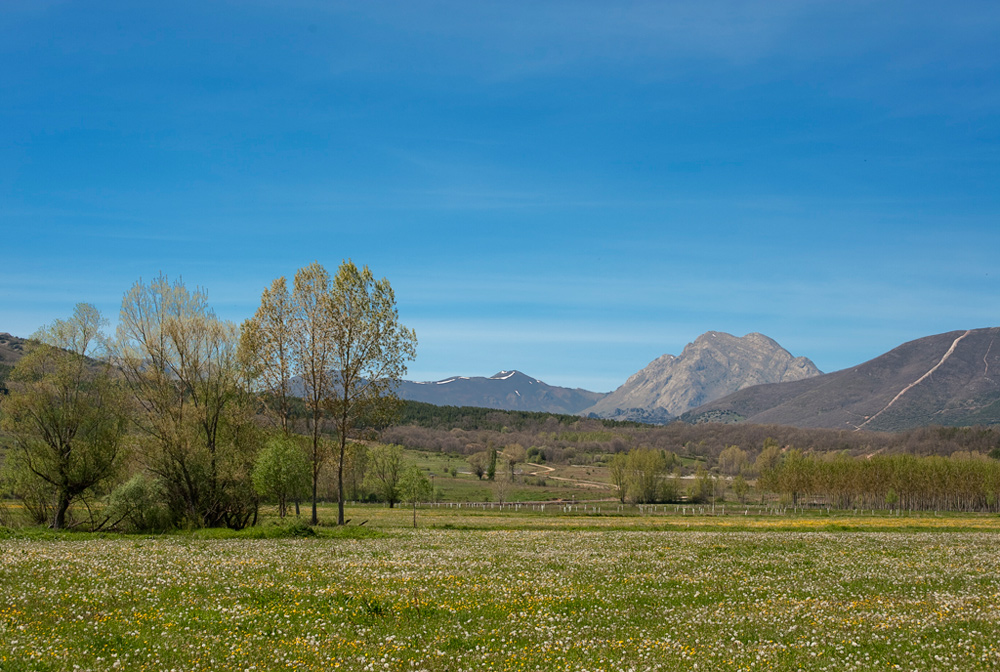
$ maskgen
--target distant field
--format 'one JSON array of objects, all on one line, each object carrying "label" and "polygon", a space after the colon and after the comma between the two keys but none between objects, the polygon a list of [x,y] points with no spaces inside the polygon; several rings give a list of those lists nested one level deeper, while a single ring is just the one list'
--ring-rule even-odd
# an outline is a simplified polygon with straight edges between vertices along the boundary
[{"label": "distant field", "polygon": [[[204,538],[233,536],[226,532],[147,537],[15,536],[0,540],[0,670],[275,670],[816,670],[991,670],[1000,667],[1000,523],[996,516],[839,517],[839,523],[865,532],[808,531],[826,524],[817,516],[721,517],[563,512],[428,509],[417,512],[422,529],[407,529],[412,511],[353,507],[348,515],[369,522],[348,532],[320,527],[318,539]],[[728,520],[742,528],[724,532]]]},{"label": "distant field", "polygon": [[[507,505],[501,510],[496,503],[423,505],[417,510],[418,527],[436,529],[634,531],[805,531],[830,532],[1000,532],[1000,516],[993,514],[936,514],[929,512],[894,515],[884,511],[859,513],[816,510],[797,513],[751,508],[749,515],[744,515],[745,508],[731,504],[717,507],[717,515],[702,515],[694,511],[710,510],[711,506],[658,505],[643,507],[642,512],[634,507],[621,507],[615,502],[582,501],[575,504]],[[412,528],[412,511],[406,504],[392,510],[379,505],[348,507],[348,515],[353,525],[360,523],[369,528],[389,531]],[[335,508],[320,508],[320,521],[336,519]]]},{"label": "distant field", "polygon": [[[509,501],[531,501],[601,499],[615,496],[606,468],[595,466],[577,466],[561,464],[545,465],[523,463],[517,465],[517,479],[511,486],[507,497]],[[478,479],[472,474],[468,463],[464,458],[438,453],[408,450],[405,454],[407,462],[416,465],[428,475],[433,475],[433,483],[442,501],[463,502],[496,501],[497,497],[492,482]]]}]

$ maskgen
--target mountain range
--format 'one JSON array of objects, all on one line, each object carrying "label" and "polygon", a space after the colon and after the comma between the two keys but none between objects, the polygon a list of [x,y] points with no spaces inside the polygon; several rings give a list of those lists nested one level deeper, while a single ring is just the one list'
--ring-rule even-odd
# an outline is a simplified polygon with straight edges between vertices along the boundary
[{"label": "mountain range", "polygon": [[[680,356],[663,355],[632,376],[614,392],[604,395],[574,389],[573,401],[579,404],[589,396],[597,399],[583,409],[564,402],[562,412],[662,424],[676,418],[689,422],[737,422],[851,430],[895,431],[930,425],[962,426],[1000,424],[1000,328],[984,328],[935,335],[913,340],[865,363],[825,375],[806,357],[794,357],[769,337],[754,333],[740,338],[720,332],[707,332],[685,347]],[[433,402],[439,388],[461,380],[480,381],[463,387],[462,404],[526,410],[549,410],[530,405],[525,380],[541,387],[542,382],[504,372],[491,378],[449,379],[438,384],[406,384],[399,396]],[[477,401],[475,395],[498,386],[498,380],[511,380],[513,393],[490,392]],[[569,389],[546,386],[549,397],[568,398]]]},{"label": "mountain range", "polygon": [[401,381],[396,391],[400,398],[446,406],[475,406],[508,410],[520,410],[567,414],[577,414],[603,398],[607,394],[578,389],[552,386],[518,371],[499,371],[491,377],[471,377],[457,376],[437,381],[423,382]]},{"label": "mountain range", "polygon": [[683,415],[682,419],[690,422],[721,421],[790,425],[795,427],[894,431],[933,424],[955,426],[1000,423],[1000,343],[1000,328],[986,328],[940,334],[911,341],[869,361],[851,368],[798,381],[747,388],[705,404]]},{"label": "mountain range", "polygon": [[[508,410],[525,410],[662,423],[678,418],[687,422],[737,422],[786,425],[804,428],[893,431],[933,424],[955,426],[1000,424],[1000,327],[951,332],[915,339],[856,367],[822,374],[808,358],[794,357],[770,338],[756,332],[739,338],[722,332],[707,332],[685,347],[680,355],[663,355],[630,377],[611,394],[554,386],[512,369],[488,377],[459,376],[428,382],[401,381],[396,392],[401,398],[446,406],[475,406]],[[22,355],[26,340],[0,332],[0,394],[12,367]]]},{"label": "mountain range", "polygon": [[665,423],[703,403],[753,385],[797,380],[821,374],[815,365],[804,357],[795,358],[773,340],[761,334],[753,333],[740,338],[721,332],[708,332],[686,346],[679,356],[663,355],[629,378],[622,386],[609,394],[552,386],[517,371],[503,371],[489,378],[459,376],[431,382],[402,381],[396,392],[403,399],[442,405],[465,405],[511,410],[524,410],[587,415],[598,417],[654,423]]}]

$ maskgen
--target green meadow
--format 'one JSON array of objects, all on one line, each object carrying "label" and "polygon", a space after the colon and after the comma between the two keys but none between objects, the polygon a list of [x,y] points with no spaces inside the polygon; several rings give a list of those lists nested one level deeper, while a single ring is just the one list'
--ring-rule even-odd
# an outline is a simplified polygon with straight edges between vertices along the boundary
[{"label": "green meadow", "polygon": [[0,668],[6,672],[33,670],[588,670],[995,670],[1000,663],[1000,520],[996,516],[782,515],[681,515],[663,507],[654,513],[620,512],[606,501],[598,510],[551,505],[545,508],[423,507],[417,510],[418,529],[413,529],[411,508],[350,507],[351,525],[345,528],[266,524],[239,532],[215,530],[156,536],[91,535],[33,530],[8,532],[0,540]]}]

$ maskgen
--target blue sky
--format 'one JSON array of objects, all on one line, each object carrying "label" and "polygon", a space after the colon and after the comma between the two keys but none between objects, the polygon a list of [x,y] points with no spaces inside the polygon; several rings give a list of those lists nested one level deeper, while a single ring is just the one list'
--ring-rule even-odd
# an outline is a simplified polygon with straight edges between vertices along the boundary
[{"label": "blue sky", "polygon": [[1000,325],[1000,8],[996,2],[587,2],[351,2],[275,1],[138,3],[7,0],[0,13],[0,330],[25,336],[86,300],[115,320],[122,295],[134,281],[164,273],[205,289],[218,314],[237,321],[251,315],[270,280],[317,260],[332,270],[347,257],[392,281],[402,322],[418,331],[418,354],[408,378],[426,380],[515,368],[553,384],[608,391],[662,353],[677,354],[703,331],[762,332],[828,372],[860,363],[913,338],[958,329]]}]

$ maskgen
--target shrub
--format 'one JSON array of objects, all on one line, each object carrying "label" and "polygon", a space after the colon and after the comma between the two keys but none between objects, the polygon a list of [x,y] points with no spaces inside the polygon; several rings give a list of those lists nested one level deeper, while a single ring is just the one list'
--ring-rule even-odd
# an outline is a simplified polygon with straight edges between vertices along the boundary
[{"label": "shrub", "polygon": [[13,494],[22,504],[24,515],[29,523],[37,525],[49,524],[53,518],[56,490],[53,486],[34,475],[27,467],[20,453],[8,450],[2,476],[3,488]]},{"label": "shrub", "polygon": [[114,528],[122,531],[138,532],[164,531],[172,526],[170,511],[164,501],[164,492],[160,483],[154,479],[150,479],[141,474],[138,474],[125,483],[119,486],[110,494],[107,504],[106,515]]}]

